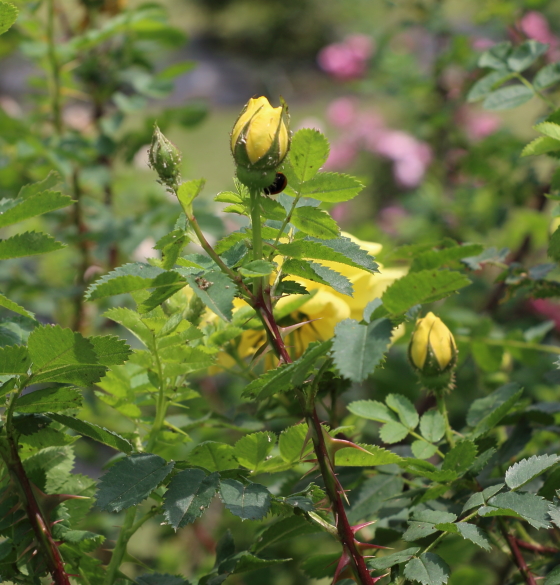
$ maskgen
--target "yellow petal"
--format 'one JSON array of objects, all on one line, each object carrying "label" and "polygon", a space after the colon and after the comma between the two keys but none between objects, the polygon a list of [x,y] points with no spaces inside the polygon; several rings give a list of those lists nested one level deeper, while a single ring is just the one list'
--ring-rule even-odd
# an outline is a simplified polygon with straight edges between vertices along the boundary
[{"label": "yellow petal", "polygon": [[264,157],[271,148],[273,144],[280,124],[283,124],[282,119],[282,107],[273,108],[268,104],[257,111],[251,119],[247,135],[246,151],[250,162],[254,164]]},{"label": "yellow petal", "polygon": [[445,324],[440,319],[436,317],[430,331],[429,342],[435,357],[441,369],[445,369],[449,364],[453,358],[454,354],[454,341],[451,333]]},{"label": "yellow petal", "polygon": [[410,356],[412,363],[419,369],[423,369],[427,356],[430,331],[435,317],[430,311],[424,318],[418,320],[411,340],[410,351]]},{"label": "yellow petal", "polygon": [[266,97],[262,96],[257,98],[251,98],[246,105],[246,108],[237,120],[234,126],[231,137],[231,149],[234,150],[238,138],[244,127],[260,108],[271,107]]}]

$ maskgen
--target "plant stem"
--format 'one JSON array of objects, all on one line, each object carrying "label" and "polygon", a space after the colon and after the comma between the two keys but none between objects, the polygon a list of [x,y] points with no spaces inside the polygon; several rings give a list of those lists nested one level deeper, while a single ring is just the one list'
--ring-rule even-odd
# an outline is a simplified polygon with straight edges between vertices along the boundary
[{"label": "plant stem", "polygon": [[33,490],[32,485],[26,473],[19,455],[17,441],[12,424],[14,406],[17,398],[25,386],[23,382],[19,388],[12,393],[6,413],[6,422],[5,426],[6,440],[0,438],[0,456],[3,460],[22,501],[29,522],[35,535],[36,540],[44,556],[48,571],[51,575],[55,585],[70,585],[70,579],[64,567],[64,562],[61,556],[57,545],[52,536],[49,518],[45,517]]},{"label": "plant stem", "polygon": [[[251,221],[253,251],[253,260],[261,260],[263,257],[263,248],[260,211],[260,200],[261,194],[259,189],[250,188],[250,195]],[[253,282],[253,293],[256,298],[259,298],[262,294],[263,287],[266,285],[263,277],[256,277]]]},{"label": "plant stem", "polygon": [[548,98],[535,88],[532,83],[528,81],[525,77],[518,73],[516,73],[512,76],[519,80],[536,95],[550,107],[554,110],[556,109],[556,105]]},{"label": "plant stem", "polygon": [[107,565],[106,574],[104,585],[113,585],[115,580],[126,551],[128,542],[133,533],[134,520],[135,520],[137,508],[135,505],[127,509],[123,523],[120,530],[119,535],[108,566]]},{"label": "plant stem", "polygon": [[154,354],[158,374],[159,384],[158,395],[156,403],[156,413],[153,425],[150,431],[149,439],[146,448],[146,452],[151,453],[158,439],[158,436],[165,423],[165,418],[167,410],[167,402],[165,394],[165,384],[161,362],[157,348],[155,334],[153,337],[154,347],[153,356]]},{"label": "plant stem", "polygon": [[436,394],[436,399],[438,410],[442,415],[444,419],[445,425],[445,434],[447,442],[452,450],[455,445],[452,430],[449,423],[448,414],[444,397],[443,397],[442,393],[438,392]]},{"label": "plant stem", "polygon": [[500,518],[498,516],[498,522],[500,530],[508,545],[512,554],[513,561],[514,561],[527,585],[537,585],[536,580],[529,569],[520,551],[515,537],[508,532],[505,522]]},{"label": "plant stem", "polygon": [[47,56],[51,70],[51,104],[54,129],[59,136],[63,130],[61,110],[60,79],[60,67],[56,53],[56,43],[54,37],[54,15],[55,11],[54,4],[54,0],[47,0],[47,21],[46,25],[47,49]]}]

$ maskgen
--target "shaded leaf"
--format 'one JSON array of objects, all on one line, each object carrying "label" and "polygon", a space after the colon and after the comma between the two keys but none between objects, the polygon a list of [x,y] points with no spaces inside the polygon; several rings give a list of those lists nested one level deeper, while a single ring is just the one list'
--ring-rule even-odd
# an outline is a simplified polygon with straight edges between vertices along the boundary
[{"label": "shaded leaf", "polygon": [[220,496],[227,509],[235,515],[243,519],[260,520],[268,513],[271,502],[271,494],[265,486],[254,483],[249,483],[245,485],[238,481],[231,479],[224,479],[220,481]]},{"label": "shaded leaf", "polygon": [[515,108],[529,101],[534,95],[533,90],[523,85],[517,84],[500,88],[490,93],[483,102],[483,108],[490,110],[502,110]]},{"label": "shaded leaf", "polygon": [[353,292],[353,288],[348,278],[337,272],[327,267],[317,263],[298,259],[288,259],[282,266],[282,271],[287,274],[303,278],[329,286],[338,292],[351,296]]},{"label": "shaded leaf", "polygon": [[18,397],[15,403],[15,408],[16,412],[29,413],[56,412],[74,408],[79,408],[82,403],[82,396],[80,391],[76,389],[68,387],[61,387],[57,388],[47,388],[38,390]]},{"label": "shaded leaf", "polygon": [[224,320],[229,322],[232,318],[233,300],[237,292],[237,287],[228,276],[219,271],[209,271],[197,277],[189,276],[185,277],[195,293],[207,307]]},{"label": "shaded leaf", "polygon": [[204,511],[210,504],[219,487],[219,474],[215,472],[208,475],[200,469],[185,469],[174,476],[168,486],[164,499],[163,507],[165,518],[176,530],[192,522],[202,515]]},{"label": "shaded leaf", "polygon": [[96,495],[98,508],[111,512],[118,512],[131,506],[138,504],[148,497],[153,490],[157,488],[173,469],[174,462],[167,463],[164,459],[156,455],[147,453],[139,453],[119,460],[101,477]]},{"label": "shaded leaf", "polygon": [[230,469],[234,469],[239,466],[235,457],[235,450],[232,445],[211,441],[205,441],[196,446],[189,454],[187,458],[188,462],[192,465],[200,466],[210,471],[220,471]]},{"label": "shaded leaf", "polygon": [[0,241],[0,260],[23,257],[51,252],[64,248],[66,245],[57,241],[49,235],[39,232],[25,232]]},{"label": "shaded leaf", "polygon": [[336,222],[326,211],[310,206],[302,206],[296,208],[292,214],[291,223],[298,229],[311,236],[322,239],[330,239],[338,237],[340,231]]},{"label": "shaded leaf", "polygon": [[539,456],[535,455],[527,459],[522,460],[509,467],[505,475],[505,479],[506,483],[511,490],[516,490],[532,480],[554,465],[560,460],[560,456],[556,455],[545,455]]},{"label": "shaded leaf", "polygon": [[450,576],[450,571],[449,567],[442,558],[435,554],[427,552],[420,555],[420,556],[409,561],[404,570],[404,576],[408,579],[422,583],[424,585],[442,585],[447,582]]}]

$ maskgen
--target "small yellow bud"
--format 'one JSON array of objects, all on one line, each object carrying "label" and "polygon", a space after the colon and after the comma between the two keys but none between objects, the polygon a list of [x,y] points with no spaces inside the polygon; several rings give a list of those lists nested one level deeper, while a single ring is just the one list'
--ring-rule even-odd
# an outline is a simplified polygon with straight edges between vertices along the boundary
[{"label": "small yellow bud", "polygon": [[425,377],[435,377],[452,369],[456,362],[457,352],[455,341],[451,332],[443,322],[430,311],[425,317],[418,320],[409,345],[409,358],[414,368]]},{"label": "small yellow bud", "polygon": [[276,169],[281,163],[289,150],[290,140],[288,125],[287,107],[284,103],[280,106],[275,108],[271,106],[266,97],[261,96],[257,98],[251,98],[236,121],[231,134],[231,150],[238,168],[238,179],[250,186],[260,186],[261,182],[263,188],[271,184],[274,178]]}]

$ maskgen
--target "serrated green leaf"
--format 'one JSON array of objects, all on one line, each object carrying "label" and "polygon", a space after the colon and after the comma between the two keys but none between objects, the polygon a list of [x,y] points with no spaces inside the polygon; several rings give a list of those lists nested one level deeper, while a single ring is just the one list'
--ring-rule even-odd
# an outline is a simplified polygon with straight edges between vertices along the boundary
[{"label": "serrated green leaf", "polygon": [[445,430],[445,420],[439,411],[432,409],[423,414],[420,420],[420,431],[423,437],[432,443],[436,443],[444,436]]},{"label": "serrated green leaf", "polygon": [[391,451],[382,448],[375,445],[359,444],[367,453],[358,449],[347,447],[337,451],[335,457],[335,462],[337,466],[350,466],[365,467],[383,465],[402,462],[402,458]]},{"label": "serrated green leaf", "polygon": [[72,203],[72,198],[55,191],[45,191],[23,199],[7,200],[0,201],[0,227],[4,227],[36,216],[68,206]]},{"label": "serrated green leaf", "polygon": [[333,577],[336,565],[341,553],[337,553],[314,555],[308,557],[301,563],[301,568],[307,576],[313,579],[322,579],[326,577]]},{"label": "serrated green leaf", "polygon": [[16,22],[19,11],[13,4],[6,2],[2,1],[0,4],[0,35],[4,33]]},{"label": "serrated green leaf", "polygon": [[220,496],[224,504],[229,511],[243,520],[247,519],[254,520],[260,520],[268,513],[271,503],[271,494],[265,486],[254,483],[249,483],[245,485],[238,481],[231,479],[222,479],[220,482]]},{"label": "serrated green leaf", "polygon": [[525,41],[513,50],[507,59],[507,63],[509,68],[514,71],[519,72],[523,71],[529,67],[542,55],[546,52],[549,46],[548,44],[541,43],[533,39]]},{"label": "serrated green leaf", "polygon": [[550,257],[557,261],[560,261],[560,227],[555,230],[550,239],[548,248],[547,252]]},{"label": "serrated green leaf", "polygon": [[245,397],[250,397],[258,400],[262,400],[278,392],[285,392],[293,387],[291,380],[294,369],[293,364],[288,365],[283,365],[267,372],[247,385],[244,390],[242,395]]},{"label": "serrated green leaf", "polygon": [[249,434],[241,438],[235,445],[235,456],[240,464],[253,471],[257,471],[260,463],[264,462],[270,454],[276,443],[276,435],[271,432],[258,432]]},{"label": "serrated green leaf", "polygon": [[[325,172],[321,172],[310,180],[299,186],[299,194],[305,197],[310,197],[319,201],[332,203],[348,201],[358,195],[363,188],[363,186],[358,180],[351,176],[339,173]],[[297,194],[289,188],[285,192],[293,197]]]},{"label": "serrated green leaf", "polygon": [[94,300],[111,296],[143,290],[150,289],[155,278],[164,271],[160,268],[144,263],[138,262],[124,265],[95,281],[87,290],[85,296],[87,300]]},{"label": "serrated green leaf", "polygon": [[338,292],[352,297],[353,291],[353,287],[348,278],[337,272],[327,267],[317,263],[298,259],[288,259],[282,266],[282,271],[286,274],[307,279],[329,286]]},{"label": "serrated green leaf", "polygon": [[380,438],[384,443],[391,444],[398,443],[404,439],[409,434],[409,429],[404,425],[399,422],[388,422],[381,427],[379,433]]},{"label": "serrated green leaf", "polygon": [[252,278],[259,277],[264,277],[270,275],[276,268],[276,264],[262,260],[256,260],[250,262],[239,268],[239,273],[246,277]]},{"label": "serrated green leaf", "polygon": [[405,567],[403,575],[408,579],[419,582],[423,585],[441,585],[446,584],[450,576],[450,571],[449,567],[442,558],[435,554],[430,552],[423,553],[417,558],[410,560]]},{"label": "serrated green leaf", "polygon": [[382,297],[383,304],[390,313],[397,314],[404,313],[417,304],[423,304],[436,301],[448,296],[471,283],[465,275],[458,272],[443,270],[425,270],[408,274],[396,281],[385,290]]},{"label": "serrated green leaf", "polygon": [[239,194],[231,191],[224,191],[219,193],[214,197],[214,201],[219,202],[235,204],[242,203],[243,199]]},{"label": "serrated green leaf", "polygon": [[541,123],[534,126],[534,131],[535,130],[555,140],[560,142],[560,125],[552,122],[545,121]]},{"label": "serrated green leaf", "polygon": [[330,239],[337,238],[340,233],[339,227],[334,219],[324,210],[309,206],[302,206],[297,208],[292,212],[291,222],[297,229],[311,236],[322,239]]},{"label": "serrated green leaf", "polygon": [[497,389],[487,397],[475,400],[471,405],[467,414],[467,424],[475,429],[471,433],[473,437],[478,437],[486,433],[496,426],[502,419],[514,406],[523,393],[523,389],[516,383],[511,383]]},{"label": "serrated green leaf", "polygon": [[66,387],[52,388],[41,389],[18,397],[15,403],[15,411],[23,413],[56,412],[74,408],[79,408],[82,403],[82,395],[77,389]]},{"label": "serrated green leaf", "polygon": [[154,337],[152,332],[146,323],[144,322],[139,314],[132,310],[124,307],[116,307],[105,312],[103,316],[118,323],[127,329],[132,333],[143,343],[148,347],[154,347]]},{"label": "serrated green leaf", "polygon": [[477,526],[464,522],[458,522],[456,526],[460,535],[464,538],[469,540],[486,551],[490,551],[492,548],[492,544],[486,532]]},{"label": "serrated green leaf", "polygon": [[380,402],[372,400],[362,400],[353,402],[348,405],[348,410],[356,415],[364,418],[381,422],[386,422],[397,421],[397,415],[384,404]]},{"label": "serrated green leaf", "polygon": [[9,345],[4,347],[0,348],[0,374],[25,374],[28,372],[31,362],[28,352],[27,347],[19,345]]},{"label": "serrated green leaf", "polygon": [[431,250],[418,254],[414,259],[410,268],[410,272],[417,272],[423,270],[431,270],[437,268],[454,266],[459,261],[465,258],[478,255],[483,252],[484,246],[477,244],[463,244],[465,245],[454,246],[437,250]]},{"label": "serrated green leaf", "polygon": [[411,449],[414,456],[419,459],[428,459],[432,457],[437,451],[437,446],[423,440],[414,440],[411,445]]},{"label": "serrated green leaf", "polygon": [[25,185],[21,188],[16,199],[24,199],[38,194],[51,189],[59,184],[62,180],[59,174],[55,171],[51,170],[45,178],[41,181]]},{"label": "serrated green leaf", "polygon": [[66,245],[57,241],[49,235],[41,232],[25,232],[0,241],[0,260],[23,257],[51,252],[64,248]]},{"label": "serrated green leaf", "polygon": [[286,217],[286,211],[282,205],[277,201],[267,197],[262,197],[260,200],[261,216],[266,219],[277,221],[283,221]]},{"label": "serrated green leaf", "polygon": [[467,95],[467,101],[471,103],[484,98],[501,84],[511,77],[511,72],[507,68],[489,73],[474,83]]},{"label": "serrated green leaf", "polygon": [[202,515],[204,511],[210,504],[219,487],[219,474],[215,472],[208,475],[200,469],[185,469],[172,478],[165,493],[163,507],[164,515],[168,523],[173,526],[175,530],[193,522]]},{"label": "serrated green leaf", "polygon": [[29,354],[33,363],[32,367],[33,379],[35,383],[48,381],[81,385],[88,385],[99,381],[106,371],[107,367],[99,363],[93,344],[79,333],[56,326],[45,325],[35,328],[29,337],[28,342]]},{"label": "serrated green leaf", "polygon": [[405,542],[411,542],[419,540],[437,532],[434,522],[410,521],[407,529],[402,537]]},{"label": "serrated green leaf", "polygon": [[560,63],[556,62],[557,63],[551,63],[545,66],[537,72],[532,82],[534,87],[538,92],[560,81]]},{"label": "serrated green leaf", "polygon": [[509,467],[505,475],[505,479],[506,483],[511,490],[516,490],[532,480],[554,465],[560,460],[560,456],[554,455],[545,455],[539,456],[535,455],[527,459],[522,460]]},{"label": "serrated green leaf", "polygon": [[187,455],[187,460],[191,465],[203,467],[210,471],[221,471],[229,469],[234,469],[239,466],[235,457],[235,450],[232,445],[211,441],[204,441],[197,446]]},{"label": "serrated green leaf", "polygon": [[554,139],[547,136],[540,136],[532,141],[524,147],[521,153],[522,157],[546,154],[550,152],[557,152],[560,148],[560,141]]},{"label": "serrated green leaf", "polygon": [[386,403],[389,408],[395,412],[396,412],[402,424],[411,430],[415,429],[419,422],[419,416],[414,406],[410,400],[404,396],[399,394],[389,394],[386,399]]},{"label": "serrated green leaf", "polygon": [[194,200],[201,192],[205,185],[205,179],[201,179],[197,180],[194,180],[183,182],[179,187],[177,191],[177,197],[185,213],[189,218],[192,214],[192,204]]},{"label": "serrated green leaf", "polygon": [[367,565],[370,570],[383,570],[408,561],[420,550],[420,547],[413,547],[389,555],[372,559],[368,559]]},{"label": "serrated green leaf", "polygon": [[109,336],[96,336],[87,338],[92,345],[98,360],[101,365],[108,366],[121,365],[127,361],[132,351],[130,347],[125,341],[115,336],[107,335]]},{"label": "serrated green leaf", "polygon": [[481,507],[478,512],[480,516],[493,516],[500,515],[521,517],[535,528],[539,529],[541,528],[548,529],[550,526],[548,519],[548,502],[543,498],[534,494],[530,493],[507,492],[498,494],[488,500],[487,506]]},{"label": "serrated green leaf", "polygon": [[220,271],[210,271],[196,277],[187,275],[186,279],[194,292],[210,310],[227,322],[231,321],[233,305],[233,300],[237,292],[237,287],[231,279]]},{"label": "serrated green leaf", "polygon": [[490,110],[502,110],[515,108],[527,102],[535,95],[533,90],[523,85],[517,84],[500,88],[488,94],[483,103],[483,108]]},{"label": "serrated green leaf", "polygon": [[119,451],[129,454],[133,451],[133,448],[129,441],[128,441],[116,433],[94,424],[69,416],[49,412],[49,417],[84,436],[89,437],[99,442],[109,446]]},{"label": "serrated green leaf", "polygon": [[505,41],[494,45],[480,56],[478,62],[478,66],[482,68],[487,67],[495,69],[504,69],[507,63],[507,59],[512,50],[511,42]]},{"label": "serrated green leaf", "polygon": [[280,454],[283,460],[287,462],[291,462],[298,461],[302,454],[303,445],[307,434],[308,428],[306,424],[301,424],[289,427],[280,434],[279,445]]},{"label": "serrated green leaf", "polygon": [[21,306],[5,296],[0,293],[0,306],[5,308],[11,311],[23,316],[35,320],[35,315],[31,312],[22,307]]},{"label": "serrated green leaf", "polygon": [[164,459],[156,455],[147,453],[138,453],[119,460],[101,477],[96,495],[98,508],[111,512],[117,512],[138,504],[150,495],[170,473],[174,466],[174,462],[167,463]]},{"label": "serrated green leaf", "polygon": [[305,517],[299,516],[290,516],[268,526],[257,539],[252,548],[253,552],[257,553],[270,546],[304,535],[318,532],[321,529],[307,521]]},{"label": "serrated green leaf", "polygon": [[387,500],[402,492],[404,481],[398,476],[382,474],[378,474],[365,480],[359,489],[357,494],[353,491],[350,495],[351,508],[348,512],[348,519],[352,524],[356,524],[361,521],[368,519],[384,506]]},{"label": "serrated green leaf", "polygon": [[371,271],[377,271],[378,265],[374,262],[372,257],[364,250],[347,238],[341,237],[336,239],[322,241],[314,239],[297,240],[291,243],[278,245],[277,248],[279,254],[293,258],[322,260],[341,263],[346,265]]},{"label": "serrated green leaf", "polygon": [[327,160],[329,152],[329,145],[327,140],[322,133],[314,129],[304,128],[295,133],[290,149],[290,162],[294,172],[300,181],[304,182],[312,179]]},{"label": "serrated green leaf", "polygon": [[463,475],[474,461],[476,459],[477,451],[477,447],[473,442],[466,439],[463,439],[455,444],[455,445],[446,455],[442,465],[442,471],[454,471],[459,476]]},{"label": "serrated green leaf", "polygon": [[169,270],[155,277],[150,284],[149,288],[154,289],[148,298],[138,305],[138,313],[149,313],[173,295],[182,289],[186,285],[186,281],[178,272]]},{"label": "serrated green leaf", "polygon": [[392,333],[392,323],[387,319],[377,319],[366,325],[363,325],[352,319],[346,319],[336,325],[332,353],[336,367],[341,375],[353,381],[360,382],[366,379],[381,362],[390,342]]},{"label": "serrated green leaf", "polygon": [[560,566],[557,566],[551,570],[546,577],[545,581],[544,581],[543,585],[560,585]]}]

